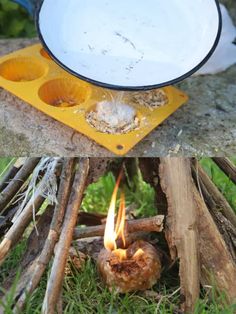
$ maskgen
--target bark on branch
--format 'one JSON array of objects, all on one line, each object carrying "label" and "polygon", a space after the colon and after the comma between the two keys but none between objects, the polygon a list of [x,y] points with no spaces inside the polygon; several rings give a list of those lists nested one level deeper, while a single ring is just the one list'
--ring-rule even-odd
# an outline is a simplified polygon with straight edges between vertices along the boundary
[{"label": "bark on branch", "polygon": [[42,312],[46,314],[55,313],[55,308],[60,296],[66,263],[69,251],[73,237],[73,233],[76,223],[79,209],[82,201],[84,191],[89,170],[89,159],[85,158],[79,160],[78,169],[75,175],[71,193],[66,212],[60,236],[56,249],[53,263],[51,272],[48,280],[46,292],[43,304]]},{"label": "bark on branch", "polygon": [[5,173],[2,178],[0,182],[0,192],[2,192],[7,186],[10,182],[16,175],[17,173],[23,165],[25,161],[26,158],[19,158],[13,165],[9,167],[9,168]]},{"label": "bark on branch", "polygon": [[214,206],[220,210],[226,218],[230,221],[232,225],[236,228],[236,215],[231,207],[225,198],[215,185],[211,180],[209,177],[198,162],[195,162],[195,165],[192,166],[194,178],[198,182],[200,186],[199,187],[201,190],[206,201],[210,207],[214,207]]},{"label": "bark on branch", "polygon": [[[138,219],[132,220],[128,220],[126,223],[127,233],[129,234],[141,231],[145,232],[161,232],[163,229],[164,216],[162,215],[158,215],[160,216],[156,216],[149,218]],[[86,227],[85,228],[79,227],[75,228],[73,236],[74,240],[79,239],[93,237],[100,236],[104,236],[105,226],[106,225],[98,225],[100,226]]]},{"label": "bark on branch", "polygon": [[16,296],[17,302],[15,306],[16,312],[22,311],[28,296],[33,292],[39,283],[47,266],[50,261],[53,254],[56,243],[60,234],[61,226],[64,216],[70,193],[71,184],[73,177],[73,171],[75,163],[75,159],[71,158],[64,161],[61,177],[57,198],[58,202],[54,210],[50,227],[42,250],[38,257],[34,261],[30,267],[24,275],[17,286],[16,292]]},{"label": "bark on branch", "polygon": [[212,158],[214,161],[223,172],[236,184],[236,166],[227,158]]},{"label": "bark on branch", "polygon": [[25,163],[22,168],[18,171],[16,175],[5,188],[0,194],[0,213],[1,213],[15,195],[20,189],[28,178],[38,163],[40,159],[41,158],[29,158]]}]

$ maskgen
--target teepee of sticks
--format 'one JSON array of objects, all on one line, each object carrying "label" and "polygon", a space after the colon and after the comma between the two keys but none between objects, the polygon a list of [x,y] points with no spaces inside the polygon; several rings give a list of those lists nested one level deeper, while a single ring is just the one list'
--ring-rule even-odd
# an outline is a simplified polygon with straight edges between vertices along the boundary
[{"label": "teepee of sticks", "polygon": [[[25,254],[19,262],[22,270],[19,280],[15,289],[13,313],[20,313],[24,307],[28,295],[33,293],[37,287],[50,261],[51,263],[42,309],[43,313],[63,313],[63,303],[62,286],[67,262],[74,240],[104,235],[104,223],[106,216],[86,213],[79,211],[85,190],[89,184],[95,182],[110,170],[115,174],[124,162],[131,181],[137,170],[137,165],[145,181],[152,185],[156,192],[156,203],[159,215],[149,218],[128,220],[127,224],[131,237],[137,233],[150,232],[164,232],[168,248],[167,254],[172,261],[178,260],[181,295],[181,305],[183,312],[191,313],[199,296],[200,286],[211,285],[213,279],[219,291],[225,291],[229,303],[236,303],[236,216],[234,211],[221,193],[195,159],[175,158],[148,159],[143,158],[137,159],[87,158],[46,158],[20,158],[3,174],[0,185],[0,265],[4,263],[5,259],[11,251],[22,239],[29,226],[33,224],[32,231],[28,239]],[[236,183],[236,167],[226,158],[214,158],[214,162],[219,166],[232,182]],[[15,274],[11,274],[3,284],[6,293],[1,295],[2,304],[7,296],[7,292],[13,283]],[[4,309],[0,307],[0,313],[4,313]],[[87,225],[83,229],[79,225]]]}]

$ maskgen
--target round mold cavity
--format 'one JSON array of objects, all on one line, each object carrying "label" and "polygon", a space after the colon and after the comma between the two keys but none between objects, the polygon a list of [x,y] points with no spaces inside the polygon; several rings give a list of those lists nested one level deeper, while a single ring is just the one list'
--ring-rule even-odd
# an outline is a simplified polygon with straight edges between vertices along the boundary
[{"label": "round mold cavity", "polygon": [[49,60],[53,60],[52,59],[45,49],[43,48],[41,48],[40,51],[41,56]]},{"label": "round mold cavity", "polygon": [[48,67],[42,62],[36,58],[28,57],[17,57],[19,58],[10,59],[0,64],[0,76],[7,80],[15,82],[27,82],[36,80],[43,76],[47,71]]},{"label": "round mold cavity", "polygon": [[[136,111],[136,114],[134,119],[132,123],[124,125],[125,126],[119,127],[114,127],[110,126],[104,121],[98,119],[97,112],[97,104],[95,104],[88,109],[85,115],[86,123],[87,121],[88,125],[100,133],[114,135],[123,135],[128,134],[140,128],[142,119],[142,117],[141,113],[132,106],[128,105],[128,106],[133,107]],[[122,150],[125,148],[121,145],[118,145],[117,148],[118,150]],[[108,110],[108,115],[109,113],[109,108]],[[110,105],[112,106],[112,102]]]},{"label": "round mold cavity", "polygon": [[38,94],[41,100],[49,105],[61,108],[72,107],[77,106],[87,101],[90,97],[91,93],[91,89],[86,83],[72,79],[68,78],[56,78],[58,79],[51,80],[42,85],[39,90]]}]

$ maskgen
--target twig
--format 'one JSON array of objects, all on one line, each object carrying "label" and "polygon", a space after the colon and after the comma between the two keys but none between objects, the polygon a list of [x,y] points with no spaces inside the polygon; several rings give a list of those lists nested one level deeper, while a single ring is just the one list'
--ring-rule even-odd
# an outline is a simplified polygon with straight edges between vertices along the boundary
[{"label": "twig", "polygon": [[212,158],[213,160],[224,173],[228,176],[230,180],[236,184],[236,166],[227,158]]},{"label": "twig", "polygon": [[[14,223],[5,236],[0,244],[0,265],[4,260],[10,249],[19,241],[25,230],[30,223],[33,218],[33,213],[35,213],[39,210],[45,199],[45,196],[42,196],[42,193],[47,185],[48,176],[46,172],[44,176],[39,184],[36,191],[32,196],[26,205],[14,221]],[[56,166],[55,169],[56,171]]]},{"label": "twig", "polygon": [[38,163],[40,159],[41,158],[29,158],[18,172],[14,178],[0,194],[0,214],[22,186],[24,183],[28,178]]},{"label": "twig", "polygon": [[[25,161],[26,158],[19,158],[14,164],[9,167],[9,164],[6,171],[4,171],[3,176],[0,182],[0,192],[1,192],[6,188],[9,183],[16,175],[19,170],[23,165]],[[12,162],[10,163],[12,164]]]},{"label": "twig", "polygon": [[81,158],[78,164],[78,169],[75,175],[71,193],[66,212],[62,228],[60,237],[55,253],[55,255],[50,275],[48,280],[46,292],[43,304],[42,313],[48,314],[55,313],[55,308],[59,298],[63,280],[64,276],[64,272],[71,243],[73,236],[73,231],[76,224],[78,212],[82,201],[84,191],[89,170],[89,159],[85,158]]},{"label": "twig", "polygon": [[[28,296],[33,292],[39,283],[46,268],[53,254],[55,245],[58,239],[61,227],[62,221],[64,217],[66,207],[68,202],[72,179],[73,179],[73,171],[75,163],[75,158],[65,160],[63,167],[60,184],[57,198],[58,202],[55,208],[49,231],[45,242],[42,251],[37,259],[35,260],[24,278],[22,279],[24,284],[20,280],[19,284],[21,288],[20,290],[20,294],[17,295],[17,302],[15,307],[16,311],[22,310],[24,306]],[[26,277],[27,281],[24,281]]]},{"label": "twig", "polygon": [[17,205],[16,207],[12,207],[4,217],[0,218],[0,238],[5,235],[6,230],[7,230],[13,225],[12,221],[11,221],[16,212],[18,208]]},{"label": "twig", "polygon": [[[151,232],[161,232],[163,229],[164,216],[163,215],[160,215],[149,218],[138,219],[132,220],[128,220],[126,223],[127,229],[127,233],[133,233],[141,231],[146,232],[144,231]],[[104,236],[105,226],[106,225],[101,225],[97,226],[90,227],[80,228],[82,227],[75,228],[73,238],[76,239],[86,238],[98,236]]]},{"label": "twig", "polygon": [[[16,269],[12,269],[9,275],[3,283],[2,286],[5,291],[5,296],[1,297],[0,308],[0,314],[2,314],[3,309],[5,304],[7,304],[8,292],[12,289],[13,293],[12,294],[12,314],[14,311],[14,307],[13,309],[15,303],[24,291],[26,285],[29,281],[34,271],[34,264],[43,248],[46,239],[49,231],[51,221],[53,216],[54,206],[48,205],[44,212],[40,215],[37,221],[37,230],[39,231],[39,235],[37,235],[35,228],[33,228],[27,241],[26,245],[26,249],[21,259],[18,263],[18,267]],[[14,285],[16,274],[20,269],[20,275],[19,279]],[[16,312],[21,312],[20,309]]]},{"label": "twig", "polygon": [[24,232],[27,227],[30,223],[32,219],[32,212],[34,207],[36,212],[37,211],[38,211],[42,205],[45,199],[41,195],[36,192],[34,199],[31,198],[21,213],[16,221],[8,231],[0,244],[0,265],[1,265],[11,248],[17,244]]}]

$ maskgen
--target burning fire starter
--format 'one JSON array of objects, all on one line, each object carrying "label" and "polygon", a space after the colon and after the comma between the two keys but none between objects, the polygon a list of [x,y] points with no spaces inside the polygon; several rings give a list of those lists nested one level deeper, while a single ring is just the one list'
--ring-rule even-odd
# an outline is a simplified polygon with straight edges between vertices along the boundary
[{"label": "burning fire starter", "polygon": [[[129,245],[127,245],[125,237],[125,197],[123,191],[121,194],[120,205],[115,226],[115,207],[118,190],[122,175],[120,172],[112,197],[108,213],[104,237],[104,248],[99,254],[97,263],[99,271],[103,280],[110,289],[115,289],[116,292],[121,293],[125,293],[133,291],[150,289],[158,280],[160,278],[161,270],[161,262],[160,257],[156,249],[148,242],[141,240],[135,242]],[[122,239],[122,248],[117,247],[117,240]]]}]

